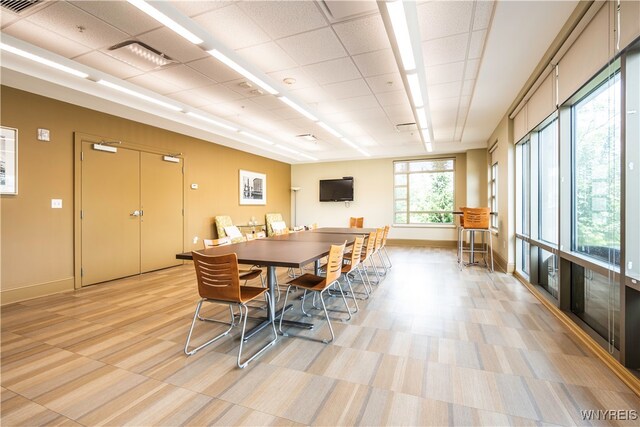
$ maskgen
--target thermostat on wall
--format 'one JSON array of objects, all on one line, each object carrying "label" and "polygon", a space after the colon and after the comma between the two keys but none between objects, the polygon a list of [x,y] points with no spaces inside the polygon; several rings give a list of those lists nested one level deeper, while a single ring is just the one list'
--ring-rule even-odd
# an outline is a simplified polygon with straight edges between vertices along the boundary
[{"label": "thermostat on wall", "polygon": [[50,141],[50,133],[49,129],[39,128],[38,127],[37,135],[37,139],[41,141]]}]

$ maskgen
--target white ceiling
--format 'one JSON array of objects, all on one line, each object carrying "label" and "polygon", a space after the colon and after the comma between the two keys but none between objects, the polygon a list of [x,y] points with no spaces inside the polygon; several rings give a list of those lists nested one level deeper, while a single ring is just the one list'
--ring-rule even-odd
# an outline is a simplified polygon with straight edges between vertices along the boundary
[{"label": "white ceiling", "polygon": [[[271,95],[255,93],[254,89],[240,86],[246,79],[125,1],[48,1],[17,15],[2,9],[2,34],[34,46],[38,54],[66,58],[99,78],[122,79],[146,92],[212,118],[221,119],[303,154],[294,154],[197,121],[181,112],[168,112],[156,106],[111,91],[88,80],[78,79],[3,52],[1,83],[158,126],[291,163],[310,162],[308,155],[320,161],[360,159],[364,156]],[[395,125],[416,122],[376,1],[315,1],[171,1],[172,5],[196,28],[204,31],[224,49],[233,52],[271,83],[375,157],[413,156],[427,153],[416,131],[398,131]],[[416,4],[435,152],[451,153],[487,146],[487,140],[578,1],[469,1],[426,1]],[[109,55],[108,47],[127,40],[139,40],[172,57],[176,63],[146,73]],[[295,135],[312,133],[318,141],[306,143]],[[282,82],[284,78],[296,79],[290,86]]]}]

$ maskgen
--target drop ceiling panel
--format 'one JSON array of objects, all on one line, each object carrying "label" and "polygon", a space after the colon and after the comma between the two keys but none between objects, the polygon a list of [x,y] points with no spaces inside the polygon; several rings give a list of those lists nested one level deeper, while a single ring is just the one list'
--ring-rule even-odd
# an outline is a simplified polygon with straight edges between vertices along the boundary
[{"label": "drop ceiling panel", "polygon": [[[317,84],[314,79],[309,76],[302,68],[292,68],[292,69],[274,72],[268,74],[273,80],[278,82],[290,90],[300,89],[312,86],[316,86]],[[283,81],[288,78],[293,78],[296,82],[289,84]]]},{"label": "drop ceiling panel", "polygon": [[468,40],[468,33],[459,35],[432,40],[423,42],[423,56],[428,67],[431,66],[455,62],[463,61],[466,55]]},{"label": "drop ceiling panel", "polygon": [[264,95],[253,98],[252,97],[252,101],[261,106],[267,110],[277,109],[282,108],[282,103],[277,97],[270,95]]},{"label": "drop ceiling panel", "polygon": [[364,79],[360,78],[360,79],[330,84],[322,86],[322,89],[332,97],[337,100],[368,95],[372,94]]},{"label": "drop ceiling panel", "polygon": [[205,51],[181,37],[174,37],[175,32],[165,27],[163,27],[142,35],[137,38],[158,51],[166,54],[176,60],[183,63],[207,57],[209,56]]},{"label": "drop ceiling panel", "polygon": [[465,80],[474,79],[477,77],[478,72],[480,63],[480,59],[475,59],[473,60],[468,60],[466,63],[466,67],[464,77]]},{"label": "drop ceiling panel", "polygon": [[439,65],[426,68],[426,77],[428,86],[452,82],[458,80],[462,80],[465,66],[465,62],[463,61]]},{"label": "drop ceiling panel", "polygon": [[272,38],[277,39],[304,32],[326,26],[326,21],[314,2],[306,1],[273,2],[269,1],[248,1],[239,4],[240,8]]},{"label": "drop ceiling panel", "polygon": [[486,34],[486,30],[482,30],[478,31],[474,31],[472,34],[469,46],[468,59],[477,59],[481,57],[482,52],[484,45]]},{"label": "drop ceiling panel", "polygon": [[75,61],[96,69],[107,73],[122,79],[126,79],[143,73],[142,71],[128,64],[99,51],[93,51],[86,54],[74,58]]},{"label": "drop ceiling panel", "polygon": [[343,44],[351,55],[355,55],[390,48],[390,43],[386,35],[383,22],[380,14],[347,21],[347,22],[336,24],[333,27]]},{"label": "drop ceiling panel", "polygon": [[445,98],[459,97],[462,85],[462,81],[457,81],[453,82],[437,85],[429,85],[429,98],[430,102],[436,101]]},{"label": "drop ceiling panel", "polygon": [[157,21],[126,2],[110,1],[88,1],[72,1],[71,4],[110,24],[120,30],[130,35],[134,36],[161,27],[161,24]]},{"label": "drop ceiling panel", "polygon": [[290,93],[301,100],[309,105],[312,105],[321,102],[325,102],[330,101],[334,98],[326,92],[322,90],[319,86],[313,86],[297,90],[291,90]]},{"label": "drop ceiling panel", "polygon": [[420,25],[421,37],[423,41],[446,37],[467,32],[470,30],[474,1],[455,1],[451,2],[437,1],[430,1],[417,6]]},{"label": "drop ceiling panel", "polygon": [[122,41],[128,38],[128,34],[121,31],[84,11],[66,2],[56,2],[50,6],[40,10],[28,17],[27,20],[49,30],[71,39],[86,46],[96,49],[107,47]]},{"label": "drop ceiling panel", "polygon": [[194,17],[194,21],[201,25],[203,28],[227,47],[234,50],[265,43],[271,41],[270,37],[261,29],[235,4],[210,11]]},{"label": "drop ceiling panel", "polygon": [[360,73],[349,57],[339,58],[340,59],[331,60],[310,65],[303,67],[306,73],[316,81],[319,85],[323,85],[331,83],[335,83],[355,79],[361,77]]},{"label": "drop ceiling panel", "polygon": [[265,73],[284,70],[296,67],[297,65],[284,51],[280,46],[273,42],[269,42],[237,50],[238,54],[247,61]]},{"label": "drop ceiling panel", "polygon": [[183,103],[190,106],[197,108],[205,106],[212,104],[210,98],[204,97],[200,95],[200,89],[195,89],[193,90],[188,90],[177,92],[167,95],[169,97],[175,100]]},{"label": "drop ceiling panel", "polygon": [[352,98],[345,98],[338,103],[334,102],[324,103],[320,103],[318,109],[322,112],[326,109],[328,113],[333,112],[348,112],[368,108],[373,108],[378,107],[376,98],[372,95],[368,95]]},{"label": "drop ceiling panel", "polygon": [[232,1],[208,1],[188,0],[183,1],[173,1],[171,4],[187,16],[192,17],[213,10],[223,7],[225,7],[233,3]]},{"label": "drop ceiling panel", "polygon": [[356,65],[364,77],[375,76],[397,72],[398,68],[393,53],[391,49],[386,49],[382,50],[358,55],[352,57]]},{"label": "drop ceiling panel", "polygon": [[402,90],[398,90],[398,91],[379,93],[375,95],[379,102],[381,106],[400,105],[408,103],[408,96],[406,92]]},{"label": "drop ceiling panel", "polygon": [[12,24],[2,30],[4,33],[68,58],[72,58],[79,55],[89,52],[91,48],[62,36],[57,33],[41,27],[26,20],[22,20]]},{"label": "drop ceiling panel", "polygon": [[236,92],[222,85],[218,84],[199,88],[194,90],[199,92],[201,97],[203,96],[210,100],[212,104],[216,104],[230,102],[242,99],[244,98],[243,95]]},{"label": "drop ceiling panel", "polygon": [[367,14],[376,13],[378,9],[375,1],[371,0],[350,1],[338,0],[324,0],[324,4],[326,5],[331,21],[340,21],[349,18]]},{"label": "drop ceiling panel", "polygon": [[476,4],[473,25],[473,30],[477,30],[484,29],[488,28],[495,3],[491,0],[485,1],[477,1]]},{"label": "drop ceiling panel", "polygon": [[367,82],[374,93],[381,93],[395,91],[399,90],[404,89],[403,81],[399,73],[396,72],[394,73],[371,77],[366,78]]},{"label": "drop ceiling panel", "polygon": [[280,46],[300,65],[306,65],[346,56],[347,54],[338,39],[330,28],[323,28],[316,30],[284,38],[277,41]]},{"label": "drop ceiling panel", "polygon": [[6,11],[3,10],[0,14],[0,28],[4,29],[5,27],[6,26],[15,21],[19,19],[19,16],[13,13]]},{"label": "drop ceiling panel", "polygon": [[198,72],[193,70],[193,69],[184,65],[177,65],[148,73],[149,76],[153,77],[157,77],[174,85],[182,90],[192,89],[200,87],[209,86],[214,82]]},{"label": "drop ceiling panel", "polygon": [[411,109],[408,105],[395,105],[383,107],[385,111],[389,119],[393,125],[408,123],[415,123],[415,118]]},{"label": "drop ceiling panel", "polygon": [[465,80],[463,83],[462,88],[461,95],[464,96],[471,96],[473,91],[475,80]]},{"label": "drop ceiling panel", "polygon": [[160,78],[149,74],[143,74],[141,75],[132,77],[126,80],[133,84],[134,84],[163,95],[180,91],[182,88]]},{"label": "drop ceiling panel", "polygon": [[207,55],[207,57],[202,59],[190,62],[187,65],[191,68],[216,82],[228,82],[239,78],[242,76],[216,59]]}]

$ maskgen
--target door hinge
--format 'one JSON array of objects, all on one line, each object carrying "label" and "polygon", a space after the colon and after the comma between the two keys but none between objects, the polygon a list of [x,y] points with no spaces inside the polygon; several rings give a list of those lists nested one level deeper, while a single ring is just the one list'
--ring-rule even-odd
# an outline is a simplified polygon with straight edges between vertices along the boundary
[{"label": "door hinge", "polygon": [[85,153],[81,152],[81,161],[85,160],[84,159],[84,154]]},{"label": "door hinge", "polygon": [[84,275],[84,272],[82,267],[80,273],[81,277],[85,276]]},{"label": "door hinge", "polygon": [[83,210],[81,210],[80,213],[80,219],[83,219]]}]

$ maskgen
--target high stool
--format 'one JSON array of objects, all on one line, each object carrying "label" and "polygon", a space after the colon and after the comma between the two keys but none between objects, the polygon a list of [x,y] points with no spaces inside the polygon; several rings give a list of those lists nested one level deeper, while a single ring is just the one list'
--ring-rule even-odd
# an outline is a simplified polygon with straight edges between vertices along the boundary
[{"label": "high stool", "polygon": [[[461,208],[463,215],[461,221],[461,225],[459,229],[458,250],[458,261],[460,270],[464,264],[464,252],[469,253],[469,261],[466,265],[472,265],[477,264],[475,257],[476,254],[482,254],[486,266],[489,267],[485,256],[489,253],[491,260],[490,272],[494,271],[492,239],[491,232],[489,228],[489,224],[490,208]],[[482,247],[479,251],[475,247],[475,233],[482,233]],[[470,244],[468,249],[464,247],[464,232],[470,232]],[[489,240],[487,244],[485,240],[485,234]]]}]

